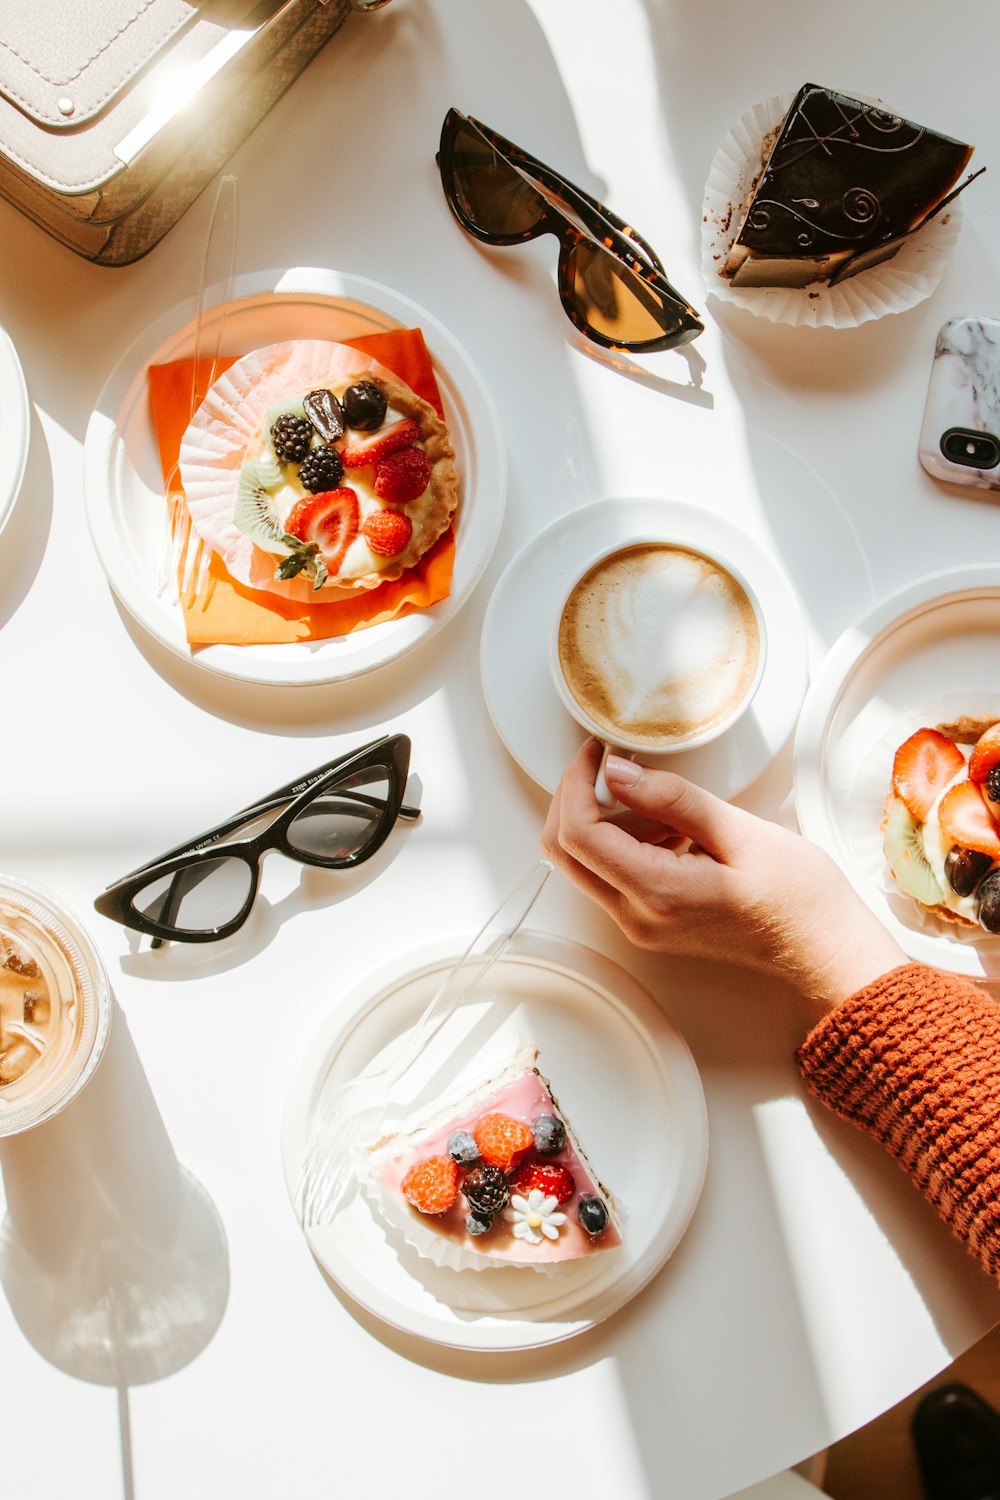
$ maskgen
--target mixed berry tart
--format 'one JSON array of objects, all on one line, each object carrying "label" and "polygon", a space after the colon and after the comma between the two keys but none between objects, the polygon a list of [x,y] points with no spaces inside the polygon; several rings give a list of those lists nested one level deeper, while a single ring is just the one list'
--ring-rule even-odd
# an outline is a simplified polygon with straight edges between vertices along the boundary
[{"label": "mixed berry tart", "polygon": [[458,505],[459,482],[447,426],[434,407],[377,362],[342,344],[300,340],[257,350],[237,362],[218,379],[190,425],[181,447],[181,475],[194,524],[240,583],[300,600],[317,593],[370,590],[404,576],[450,527]]},{"label": "mixed berry tart", "polygon": [[966,716],[954,722],[919,728],[900,745],[894,755],[891,790],[884,804],[883,847],[895,885],[924,911],[962,928],[992,934],[1000,933],[1000,722],[989,716]]},{"label": "mixed berry tart", "polygon": [[550,1271],[561,1264],[621,1245],[621,1223],[615,1203],[589,1164],[581,1146],[537,1066],[537,1051],[525,1048],[505,1070],[413,1130],[383,1138],[370,1148],[365,1185],[381,1217],[419,1251],[440,1265],[481,1269],[490,1266],[528,1266]]}]

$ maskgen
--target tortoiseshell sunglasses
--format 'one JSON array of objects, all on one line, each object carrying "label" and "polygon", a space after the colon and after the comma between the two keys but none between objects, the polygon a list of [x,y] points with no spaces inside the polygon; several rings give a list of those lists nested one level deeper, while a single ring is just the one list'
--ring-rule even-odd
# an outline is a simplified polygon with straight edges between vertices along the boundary
[{"label": "tortoiseshell sunglasses", "polygon": [[484,243],[497,246],[523,243],[550,232],[560,240],[558,283],[561,302],[572,323],[586,337],[607,348],[642,353],[676,348],[699,336],[704,327],[695,311],[668,281],[663,267],[649,243],[612,211],[558,173],[482,123],[451,108],[444,119],[437,161],[447,202],[462,228]]}]

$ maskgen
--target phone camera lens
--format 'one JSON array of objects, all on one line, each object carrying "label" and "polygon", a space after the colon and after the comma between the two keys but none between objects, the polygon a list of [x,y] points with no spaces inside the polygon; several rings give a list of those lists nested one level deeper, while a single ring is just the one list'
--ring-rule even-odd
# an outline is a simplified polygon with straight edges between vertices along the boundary
[{"label": "phone camera lens", "polygon": [[960,428],[951,428],[943,434],[940,441],[941,451],[948,460],[959,465],[979,469],[993,469],[1000,461],[1000,441],[990,433]]}]

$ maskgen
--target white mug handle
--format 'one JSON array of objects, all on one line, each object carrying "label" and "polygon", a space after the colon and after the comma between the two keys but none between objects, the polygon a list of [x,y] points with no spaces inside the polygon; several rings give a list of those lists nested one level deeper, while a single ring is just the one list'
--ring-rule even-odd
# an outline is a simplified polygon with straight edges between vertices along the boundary
[{"label": "white mug handle", "polygon": [[614,754],[634,758],[630,753],[604,741],[600,764],[595,777],[595,796],[602,809],[609,811],[621,805],[618,800],[608,787],[605,772],[606,763],[609,755]]}]

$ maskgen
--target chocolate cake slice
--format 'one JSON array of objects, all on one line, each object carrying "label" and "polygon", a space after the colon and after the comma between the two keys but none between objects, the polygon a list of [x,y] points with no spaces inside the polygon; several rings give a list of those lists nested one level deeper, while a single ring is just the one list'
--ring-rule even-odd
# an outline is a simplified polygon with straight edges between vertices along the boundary
[{"label": "chocolate cake slice", "polygon": [[739,287],[802,287],[816,281],[837,282],[893,256],[905,240],[946,203],[974,148],[869,104],[809,82],[800,89],[781,124],[762,142],[762,163],[735,240],[721,272]]}]

